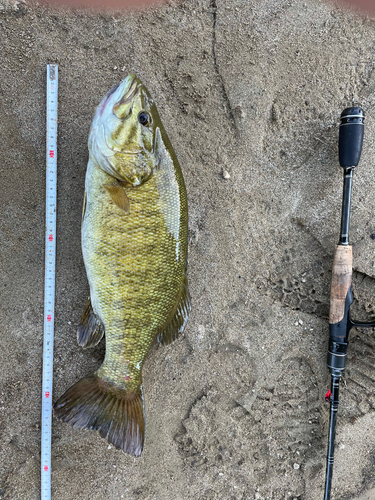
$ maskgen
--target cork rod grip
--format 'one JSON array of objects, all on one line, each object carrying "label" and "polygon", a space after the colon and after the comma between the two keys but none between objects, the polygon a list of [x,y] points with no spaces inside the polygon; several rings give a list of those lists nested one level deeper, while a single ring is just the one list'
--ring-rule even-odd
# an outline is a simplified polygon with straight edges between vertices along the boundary
[{"label": "cork rod grip", "polygon": [[329,324],[335,324],[339,322],[344,318],[345,310],[345,302],[348,291],[351,285],[352,277],[352,246],[337,245],[333,263],[331,288],[330,303],[330,309]]}]

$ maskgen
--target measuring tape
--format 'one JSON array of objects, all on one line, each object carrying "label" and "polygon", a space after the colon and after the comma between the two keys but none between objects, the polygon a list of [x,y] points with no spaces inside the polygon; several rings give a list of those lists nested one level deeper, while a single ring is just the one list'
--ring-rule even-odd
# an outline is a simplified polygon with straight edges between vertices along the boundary
[{"label": "measuring tape", "polygon": [[43,356],[42,404],[41,445],[41,500],[51,500],[51,452],[52,418],[52,398],[53,364],[54,325],[55,293],[56,232],[57,184],[57,125],[58,65],[47,65],[47,109],[46,132],[46,222],[45,247],[45,277],[44,300],[44,333]]}]

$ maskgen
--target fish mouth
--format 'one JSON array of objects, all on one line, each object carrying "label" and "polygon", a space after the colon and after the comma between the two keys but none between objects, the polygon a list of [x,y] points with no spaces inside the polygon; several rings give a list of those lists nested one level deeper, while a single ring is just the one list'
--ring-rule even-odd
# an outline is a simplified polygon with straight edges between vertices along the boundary
[{"label": "fish mouth", "polygon": [[121,110],[124,110],[124,104],[126,110],[129,105],[132,109],[133,104],[139,93],[142,86],[142,82],[134,74],[130,74],[120,85],[120,88],[117,93],[114,99],[115,103],[113,106],[113,113],[120,119],[124,118]]},{"label": "fish mouth", "polygon": [[135,74],[131,73],[121,82],[109,90],[98,107],[99,116],[101,117],[104,111],[108,104],[113,98],[114,94],[118,95],[114,101],[124,103],[129,101],[134,98],[137,93],[138,87],[141,83]]},{"label": "fish mouth", "polygon": [[103,116],[102,115],[107,104],[110,98],[116,91],[119,88],[120,84],[118,84],[113,87],[113,88],[109,90],[102,100],[102,101],[98,107],[99,116]]},{"label": "fish mouth", "polygon": [[137,94],[138,88],[141,83],[139,79],[133,74],[129,74],[126,79],[120,84],[122,88],[121,97],[120,101],[122,102],[120,103],[125,103],[131,101],[135,96]]}]

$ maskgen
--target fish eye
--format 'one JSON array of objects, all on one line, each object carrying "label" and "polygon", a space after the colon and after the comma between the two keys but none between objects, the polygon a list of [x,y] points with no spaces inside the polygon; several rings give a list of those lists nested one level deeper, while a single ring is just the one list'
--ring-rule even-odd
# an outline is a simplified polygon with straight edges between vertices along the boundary
[{"label": "fish eye", "polygon": [[138,121],[145,127],[150,125],[152,120],[151,121],[151,116],[146,112],[145,111],[141,111],[138,116]]}]

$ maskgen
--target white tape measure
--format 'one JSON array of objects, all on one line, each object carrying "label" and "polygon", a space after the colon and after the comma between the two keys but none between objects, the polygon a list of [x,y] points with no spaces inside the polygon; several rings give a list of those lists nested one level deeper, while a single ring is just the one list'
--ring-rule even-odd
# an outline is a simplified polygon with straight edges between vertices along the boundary
[{"label": "white tape measure", "polygon": [[41,449],[41,500],[51,500],[51,453],[52,407],[53,359],[54,327],[55,293],[56,232],[57,184],[57,134],[58,80],[58,65],[47,65],[47,109],[46,132],[46,225],[45,244],[45,277],[44,300],[44,329],[43,362],[42,398]]}]

